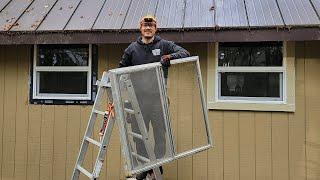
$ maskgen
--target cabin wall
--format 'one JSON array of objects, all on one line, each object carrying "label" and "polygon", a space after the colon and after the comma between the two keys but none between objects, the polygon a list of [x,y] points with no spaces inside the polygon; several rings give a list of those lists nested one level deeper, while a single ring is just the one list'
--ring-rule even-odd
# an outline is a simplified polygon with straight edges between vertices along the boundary
[{"label": "cabin wall", "polygon": [[[281,112],[229,111],[217,110],[209,110],[209,118],[215,141],[215,148],[171,163],[164,166],[165,179],[174,180],[180,179],[207,180],[232,180],[236,179],[245,180],[288,180],[311,180],[320,178],[320,130],[320,98],[318,94],[320,90],[320,41],[315,41],[309,42],[295,42],[295,49],[296,60],[295,65],[296,78],[295,82],[296,102],[296,109],[295,113]],[[29,93],[31,46],[24,46],[0,46],[0,152],[0,179],[34,180],[39,179],[70,179],[92,106],[84,105],[37,105],[29,104]],[[101,179],[123,179],[124,176],[119,134],[116,126],[115,126]],[[99,71],[100,77],[104,70],[117,67],[120,58],[127,45],[99,45]],[[208,45],[204,43],[182,45],[194,55],[199,55],[204,84],[206,86],[207,72]],[[97,149],[89,148],[86,165],[88,167],[93,165]],[[187,129],[193,129],[193,123],[177,124]],[[185,144],[177,144],[182,147]],[[194,141],[198,140],[195,135]],[[186,135],[183,132],[180,136]]]}]

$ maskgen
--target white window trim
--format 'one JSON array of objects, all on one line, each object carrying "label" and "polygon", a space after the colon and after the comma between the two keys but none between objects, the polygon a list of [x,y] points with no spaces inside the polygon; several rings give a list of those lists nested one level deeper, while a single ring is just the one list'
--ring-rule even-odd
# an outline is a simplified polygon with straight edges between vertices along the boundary
[{"label": "white window trim", "polygon": [[[244,110],[271,111],[287,111],[291,112],[295,111],[295,77],[294,61],[295,59],[294,42],[283,42],[283,66],[281,67],[218,67],[218,43],[208,43],[208,62],[207,85],[208,109]],[[219,89],[218,85],[219,81],[218,72],[245,72],[283,72],[282,85],[282,100],[276,100],[272,98],[253,98],[239,97],[235,99],[219,99]]]},{"label": "white window trim", "polygon": [[[37,60],[38,46],[36,43],[34,46],[33,68],[33,99],[49,99],[70,100],[91,100],[91,91],[92,87],[91,83],[92,65],[92,44],[89,44],[89,59],[88,66],[74,66],[76,67],[70,66],[59,67],[57,66],[37,66]],[[39,72],[87,72],[87,93],[85,94],[64,94],[58,93],[39,93],[39,75],[36,74]]]}]

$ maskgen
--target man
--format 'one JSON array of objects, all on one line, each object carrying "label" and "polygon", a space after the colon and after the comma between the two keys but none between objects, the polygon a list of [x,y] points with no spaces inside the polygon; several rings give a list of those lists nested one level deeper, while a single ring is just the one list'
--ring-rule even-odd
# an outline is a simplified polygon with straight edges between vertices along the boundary
[{"label": "man", "polygon": [[[130,44],[125,51],[119,64],[119,67],[124,67],[144,64],[156,62],[161,62],[164,72],[165,79],[167,78],[168,72],[168,68],[170,65],[170,60],[182,58],[190,56],[188,51],[170,41],[165,40],[155,35],[157,28],[157,22],[155,16],[147,15],[142,18],[140,22],[140,29],[141,35],[138,40]],[[157,91],[157,80],[155,74],[149,74],[148,78],[144,78],[147,74],[137,73],[130,76],[134,87],[136,91],[136,94],[145,124],[148,131],[150,120],[152,125],[155,142],[154,150],[157,159],[164,157],[166,151],[165,126],[163,120],[163,116],[158,113],[161,108],[161,103],[152,101],[154,99],[160,99],[159,94]],[[134,138],[136,149],[138,154],[142,155],[146,155],[146,150],[142,141],[138,138]],[[137,122],[133,121],[131,125],[133,132],[140,133],[138,127]],[[146,172],[137,176],[137,180],[146,178],[147,172]],[[162,167],[159,168],[162,172]],[[150,170],[148,173],[153,173]]]}]

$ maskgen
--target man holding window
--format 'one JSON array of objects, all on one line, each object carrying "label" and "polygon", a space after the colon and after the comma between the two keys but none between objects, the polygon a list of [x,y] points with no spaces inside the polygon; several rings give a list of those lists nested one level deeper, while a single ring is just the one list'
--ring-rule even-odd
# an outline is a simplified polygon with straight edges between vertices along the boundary
[{"label": "man holding window", "polygon": [[[156,62],[161,62],[164,72],[165,79],[168,75],[168,69],[170,65],[170,60],[182,58],[190,56],[188,51],[170,41],[165,40],[156,35],[157,27],[157,22],[155,16],[147,15],[142,18],[140,22],[140,29],[141,35],[138,40],[130,44],[125,51],[119,64],[119,67],[123,67],[132,66]],[[158,112],[161,108],[160,103],[154,103],[151,99],[160,99],[154,97],[160,96],[156,89],[155,91],[157,81],[154,75],[154,81],[150,82],[150,77],[148,83],[144,79],[144,74],[137,74],[131,77],[134,86],[144,88],[139,88],[140,90],[135,92],[138,100],[140,108],[145,110],[142,115],[148,131],[150,121],[152,125],[155,142],[154,152],[158,160],[164,157],[166,150],[165,125]],[[146,154],[146,150],[142,141],[138,138],[134,138],[137,153],[144,155]],[[131,125],[133,132],[140,133],[138,126],[136,121],[133,121]],[[137,179],[144,179],[148,173],[152,174],[152,169],[151,171],[142,173],[137,176]],[[162,167],[160,167],[161,173],[162,171]]]}]

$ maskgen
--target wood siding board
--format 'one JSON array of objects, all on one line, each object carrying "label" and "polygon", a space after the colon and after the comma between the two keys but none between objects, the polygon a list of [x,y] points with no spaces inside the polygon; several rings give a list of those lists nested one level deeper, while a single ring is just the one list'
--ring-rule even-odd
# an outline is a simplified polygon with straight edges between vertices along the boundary
[{"label": "wood siding board", "polygon": [[227,180],[238,180],[239,178],[239,113],[235,111],[224,111],[224,164],[224,179]]},{"label": "wood siding board", "polygon": [[287,113],[277,113],[273,112],[272,115],[272,155],[273,179],[276,180],[288,180],[289,178],[289,166],[288,168],[289,163],[289,159],[288,128],[288,117]]},{"label": "wood siding board", "polygon": [[53,165],[54,135],[54,121],[55,117],[54,110],[54,106],[43,106],[42,110],[43,116],[43,117],[41,121],[41,140],[40,161],[40,179],[43,180],[53,180]]},{"label": "wood siding board", "polygon": [[67,108],[68,111],[67,116],[67,145],[67,149],[66,168],[66,179],[70,179],[72,176],[73,170],[75,166],[75,163],[77,159],[80,147],[80,137],[79,133],[80,129],[80,106],[75,105],[70,107],[70,104]]},{"label": "wood siding board", "polygon": [[256,141],[255,145],[256,151],[256,179],[259,180],[268,180],[272,179],[272,155],[271,151],[272,147],[271,124],[271,114],[266,112],[255,112],[255,127]]},{"label": "wood siding board", "polygon": [[28,137],[28,152],[27,173],[27,180],[35,180],[39,179],[40,171],[40,145],[41,139],[40,134],[42,114],[42,105],[30,105],[29,110],[29,116]]},{"label": "wood siding board", "polygon": [[[186,65],[180,65],[178,68],[179,73],[178,78],[178,82],[179,86],[178,91],[178,122],[179,128],[178,126],[177,147],[177,152],[179,153],[188,150],[192,149],[192,113],[193,113],[192,106],[192,101],[190,102],[193,92],[193,88],[192,83],[190,85],[189,77],[184,67],[182,67]],[[192,179],[193,175],[192,166],[192,157],[187,157],[182,159],[178,160],[178,179],[184,179],[182,180]]]},{"label": "wood siding board", "polygon": [[[23,46],[18,48],[17,55],[19,56],[18,63],[19,64],[18,68],[17,91],[17,102],[16,125],[16,134],[15,163],[15,167],[14,172],[15,170],[14,179],[17,180],[21,180],[26,179],[27,175],[27,160],[28,152],[27,154],[28,144],[28,105],[29,107],[28,97],[29,85],[28,87],[29,67],[29,59],[26,57],[30,57],[30,46]],[[0,87],[1,85],[1,79],[0,81]],[[2,102],[1,99],[0,97],[0,102]],[[0,111],[0,115],[2,114]],[[0,64],[1,67],[1,61]]]},{"label": "wood siding board", "polygon": [[[224,170],[223,159],[224,156],[223,147],[224,140],[223,135],[224,134],[223,129],[223,112],[221,111],[211,111],[211,109],[208,113],[208,116],[211,127],[211,131],[214,138],[213,140],[214,142],[214,147],[208,151],[208,179],[223,179],[223,174]],[[207,82],[210,78],[210,77],[206,76],[209,75],[209,70],[214,70],[214,68],[211,69],[207,66],[209,66],[213,65],[211,63],[215,61],[215,43],[211,43],[207,45],[207,62],[206,66],[201,66],[201,70],[207,74],[202,76],[206,78],[206,83],[203,84],[210,87],[212,82]],[[207,92],[207,102],[210,97],[209,97],[212,92]],[[213,89],[206,87],[208,88],[205,88],[206,91],[213,91]],[[207,69],[203,68],[204,67],[208,67]]]},{"label": "wood siding board", "polygon": [[67,110],[66,106],[60,105],[56,105],[54,108],[54,114],[55,118],[54,127],[54,138],[53,165],[53,179],[66,179],[66,158],[67,142],[66,144],[67,138],[66,140],[67,134],[67,118],[68,120],[67,114]]},{"label": "wood siding board", "polygon": [[290,113],[289,116],[289,164],[290,180],[305,180],[306,174],[306,165],[305,161],[306,159],[305,150],[306,146],[305,142],[306,138],[306,129],[305,106],[305,71],[304,46],[304,42],[296,43],[296,49],[295,47],[296,55],[295,65],[296,69],[296,109],[295,113]]},{"label": "wood siding board", "polygon": [[223,176],[224,170],[224,141],[224,129],[223,127],[224,123],[223,115],[223,111],[209,111],[209,117],[211,128],[212,133],[213,131],[214,141],[215,143],[213,148],[208,151],[208,180],[215,180],[215,179],[219,180],[223,180],[224,174]]},{"label": "wood siding board", "polygon": [[16,95],[17,87],[17,72],[18,58],[14,54],[14,48],[9,48],[6,55],[5,66],[5,72],[4,95],[4,114],[3,133],[3,137],[2,141],[3,145],[2,163],[2,179],[14,179],[15,149],[16,119],[17,93]]},{"label": "wood siding board", "polygon": [[317,92],[320,88],[319,84],[319,79],[320,57],[319,48],[320,42],[305,42],[305,80],[306,86],[305,90],[306,96],[306,132],[307,130],[306,137],[306,152],[307,180],[312,180],[320,178],[320,168],[319,164],[320,158],[320,150],[319,146],[320,142],[320,135],[319,130],[320,124],[319,117],[320,99]]},{"label": "wood siding board", "polygon": [[[178,79],[177,80],[178,74],[180,72],[172,70],[172,68],[169,68],[169,73],[172,78],[168,79],[168,86],[167,84],[168,91],[168,95],[170,103],[169,106],[170,114],[171,128],[175,131],[172,131],[172,135],[175,139],[174,138],[175,147],[177,144],[176,138],[178,135],[178,128],[177,130],[178,124],[178,105],[177,101],[178,93],[178,84],[176,83]],[[178,170],[178,163],[177,161],[173,161],[168,164],[164,165],[164,178],[166,179],[173,180],[177,180],[178,178],[177,174]]]},{"label": "wood siding board", "polygon": [[[80,132],[81,142],[79,143],[82,143],[82,140],[85,134],[85,132],[87,125],[88,121],[91,111],[92,106],[83,106],[82,105],[80,114],[81,112],[80,120],[81,118],[80,127]],[[85,156],[84,163],[81,165],[86,168],[92,167],[93,161],[92,155],[93,151],[92,147],[90,145]],[[80,176],[80,179],[83,180],[87,180],[87,178],[83,176]],[[80,148],[79,150],[78,148],[78,154],[79,152]]]},{"label": "wood siding board", "polygon": [[2,173],[3,157],[2,159],[3,151],[3,130],[2,132],[4,121],[4,96],[5,72],[5,62],[6,56],[5,58],[6,52],[6,48],[2,46],[0,49],[0,127],[1,131],[0,136],[1,141],[0,146],[0,178],[2,177]]},{"label": "wood siding board", "polygon": [[[192,84],[193,88],[192,99],[193,108],[193,113],[192,117],[193,121],[192,127],[193,131],[193,148],[201,147],[208,144],[208,141],[202,108],[201,99],[200,89],[198,88],[198,84],[195,73],[196,73],[196,69],[190,68],[192,71],[190,76],[189,74],[189,80]],[[193,179],[208,179],[208,151],[204,151],[193,155]],[[201,67],[205,67],[207,61],[203,59],[207,58],[206,50],[207,44],[199,44],[199,46],[195,49],[187,45],[183,45],[183,47],[189,50],[191,54],[197,54],[199,57],[199,62]],[[206,78],[202,80],[205,85]],[[203,70],[202,73],[202,77],[207,77],[203,75]]]},{"label": "wood siding board", "polygon": [[239,142],[240,146],[240,180],[254,180],[255,178],[255,124],[254,113],[252,112],[240,112],[239,115],[239,130],[240,138]]}]

